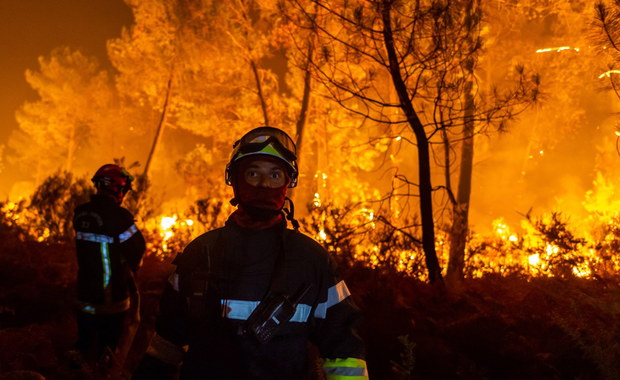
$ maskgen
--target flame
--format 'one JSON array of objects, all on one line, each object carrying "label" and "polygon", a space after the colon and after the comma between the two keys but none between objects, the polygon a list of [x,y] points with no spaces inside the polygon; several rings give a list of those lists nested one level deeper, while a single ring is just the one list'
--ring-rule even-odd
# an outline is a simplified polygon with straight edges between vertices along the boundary
[{"label": "flame", "polygon": [[609,70],[599,75],[598,78],[601,79],[605,77],[611,77],[611,74],[616,74],[620,73],[620,70]]},{"label": "flame", "polygon": [[581,51],[580,50],[578,47],[572,48],[569,46],[562,46],[560,47],[544,48],[536,50],[536,53],[556,52],[561,52],[567,50],[571,50],[571,49],[577,52]]}]

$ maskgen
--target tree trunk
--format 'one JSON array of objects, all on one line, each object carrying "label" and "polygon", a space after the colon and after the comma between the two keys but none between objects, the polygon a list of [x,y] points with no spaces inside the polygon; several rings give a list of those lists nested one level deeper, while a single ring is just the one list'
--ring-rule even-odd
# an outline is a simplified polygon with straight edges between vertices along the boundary
[{"label": "tree trunk", "polygon": [[391,0],[384,0],[382,11],[384,41],[388,57],[390,73],[394,86],[399,98],[400,105],[406,116],[407,120],[415,135],[417,144],[419,172],[419,185],[420,209],[422,228],[422,242],[428,274],[429,282],[443,284],[443,280],[435,248],[435,242],[432,195],[429,143],[425,130],[413,106],[400,71],[399,61],[396,53],[391,26]]},{"label": "tree trunk", "polygon": [[300,113],[296,125],[296,142],[298,165],[303,147],[303,134],[307,119],[307,116],[311,94],[311,71],[310,69],[313,51],[313,44],[309,41],[307,53],[307,60],[304,68],[305,72],[304,79],[304,84],[303,97],[302,97]]},{"label": "tree trunk", "polygon": [[[298,168],[301,169],[301,160],[303,149],[304,135],[304,131],[306,124],[311,95],[312,84],[311,79],[311,66],[313,50],[313,43],[308,40],[307,60],[304,69],[304,84],[303,95],[301,101],[301,106],[299,115],[296,124],[296,134],[297,162]],[[294,189],[290,189],[288,197],[295,201],[296,197],[299,190]],[[302,199],[306,199],[307,191],[311,191],[311,187],[306,185],[303,189],[307,189],[300,195]]]},{"label": "tree trunk", "polygon": [[[453,283],[462,281],[464,274],[465,253],[467,238],[469,230],[468,216],[470,203],[474,148],[474,123],[473,116],[475,112],[474,85],[474,68],[475,60],[472,54],[465,62],[465,72],[467,76],[467,80],[464,86],[464,95],[463,136],[461,152],[458,193],[453,209],[453,214],[449,260],[447,271],[447,280]],[[477,0],[469,0],[467,4],[466,17],[468,21],[469,45],[470,51],[473,50],[475,22],[473,17],[478,8]]]},{"label": "tree trunk", "polygon": [[156,149],[160,142],[161,138],[168,115],[168,109],[171,91],[172,86],[173,74],[173,70],[171,70],[167,85],[165,98],[161,115],[160,119],[155,135],[145,166],[143,173],[144,180],[147,180],[149,171]]},{"label": "tree trunk", "polygon": [[261,105],[262,110],[264,119],[264,125],[269,126],[270,124],[267,106],[262,89],[262,85],[260,79],[259,72],[258,74],[258,69],[253,59],[250,59],[250,63],[254,76],[256,82],[257,90],[257,94],[259,98]]}]

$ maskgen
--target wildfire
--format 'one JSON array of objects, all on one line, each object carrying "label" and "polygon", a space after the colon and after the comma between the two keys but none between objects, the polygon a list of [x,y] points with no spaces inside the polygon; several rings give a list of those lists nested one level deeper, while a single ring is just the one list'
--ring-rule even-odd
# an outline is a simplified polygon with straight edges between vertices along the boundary
[{"label": "wildfire", "polygon": [[[517,273],[533,277],[542,276],[571,276],[587,278],[620,273],[620,218],[616,204],[610,201],[613,197],[613,187],[606,178],[599,176],[595,182],[598,192],[589,192],[584,203],[598,217],[589,222],[597,222],[598,230],[583,237],[577,237],[571,234],[567,225],[553,217],[545,217],[539,221],[523,220],[519,229],[510,226],[502,217],[493,221],[490,236],[473,233],[466,244],[466,276],[476,278],[492,273],[506,275]],[[384,223],[386,217],[403,218],[394,210],[388,210],[389,216],[383,215],[368,204],[360,204],[349,209],[333,208],[323,200],[321,193],[317,191],[314,195],[309,216],[301,222],[305,232],[320,242],[335,255],[347,254],[352,259],[376,268],[388,266],[396,270],[425,279],[424,254],[420,246],[408,238],[406,233]],[[221,223],[211,214],[214,210],[207,207],[192,214],[175,212],[140,221],[141,228],[147,238],[149,253],[164,259],[173,257],[190,241],[208,228]],[[42,216],[26,206],[26,201],[0,203],[0,222],[4,225],[16,229],[21,239],[42,242],[59,238],[50,226],[50,220],[41,220]],[[441,267],[447,268],[450,248],[450,235],[444,231],[437,231],[435,245]],[[326,182],[327,176],[320,173],[318,178]],[[606,214],[600,210],[614,209]]]},{"label": "wildfire", "polygon": [[620,72],[620,70],[609,70],[599,75],[598,78],[601,79],[607,77],[611,77],[611,74],[619,74]]},{"label": "wildfire", "polygon": [[580,48],[574,47],[576,48],[572,48],[569,46],[564,46],[560,47],[544,48],[536,50],[536,53],[556,52],[561,52],[567,50],[573,50],[577,52],[581,51],[580,50]]}]

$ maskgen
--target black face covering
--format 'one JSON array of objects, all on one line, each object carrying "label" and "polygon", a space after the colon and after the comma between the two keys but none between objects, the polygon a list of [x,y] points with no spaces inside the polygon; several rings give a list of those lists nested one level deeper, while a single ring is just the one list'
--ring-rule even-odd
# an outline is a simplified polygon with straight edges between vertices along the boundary
[{"label": "black face covering", "polygon": [[259,221],[266,221],[270,220],[276,216],[281,213],[281,210],[268,209],[250,205],[248,204],[240,203],[240,205],[247,214],[253,219]]}]

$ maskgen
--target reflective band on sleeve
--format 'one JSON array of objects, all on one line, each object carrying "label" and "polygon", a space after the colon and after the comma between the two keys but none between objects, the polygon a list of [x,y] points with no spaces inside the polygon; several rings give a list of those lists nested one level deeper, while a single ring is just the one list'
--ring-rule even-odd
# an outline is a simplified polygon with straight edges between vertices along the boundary
[{"label": "reflective band on sleeve", "polygon": [[316,309],[314,314],[316,318],[326,318],[327,310],[331,307],[339,303],[348,297],[350,293],[344,281],[340,281],[339,283],[333,286],[328,289],[328,296],[326,301],[318,305]]},{"label": "reflective band on sleeve", "polygon": [[155,334],[152,338],[146,352],[149,355],[167,364],[178,366],[182,361],[185,353],[184,349],[165,339],[157,334]]},{"label": "reflective band on sleeve", "polygon": [[76,238],[77,240],[81,240],[99,243],[113,243],[114,241],[113,237],[108,236],[106,235],[98,234],[83,232],[78,231],[77,233],[76,231]]},{"label": "reflective band on sleeve", "polygon": [[174,273],[169,276],[168,281],[169,283],[176,292],[178,292],[180,291],[179,282],[179,275],[178,273]]},{"label": "reflective band on sleeve", "polygon": [[103,289],[107,288],[110,282],[111,274],[111,267],[108,246],[107,242],[100,243],[101,247],[101,251],[103,271]]},{"label": "reflective band on sleeve", "polygon": [[121,301],[115,303],[109,304],[95,304],[79,301],[77,301],[79,309],[84,312],[95,315],[106,314],[115,314],[120,313],[129,309],[131,304],[128,296],[127,298]]},{"label": "reflective band on sleeve", "polygon": [[135,224],[133,224],[124,232],[119,235],[119,242],[121,242],[121,243],[127,240],[133,236],[134,234],[138,232],[138,230]]},{"label": "reflective band on sleeve", "polygon": [[[224,310],[224,316],[229,319],[243,320],[247,320],[251,314],[258,305],[259,301],[228,300],[227,300],[221,300]],[[295,312],[289,321],[302,323],[307,322],[311,309],[309,305],[302,304],[298,304]]]},{"label": "reflective band on sleeve", "polygon": [[354,358],[347,358],[345,359],[325,359],[324,364],[324,370],[327,380],[368,380],[368,373],[365,360]]}]

